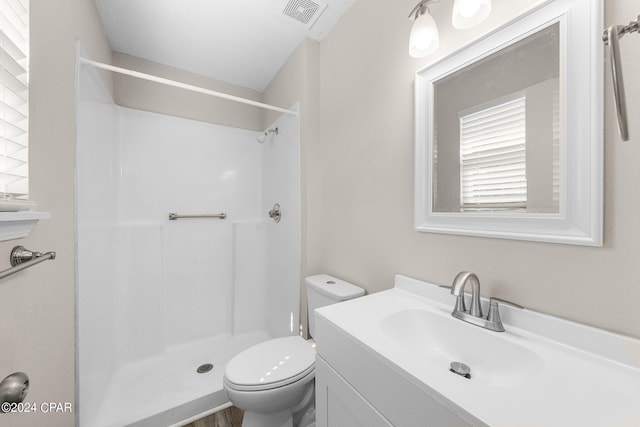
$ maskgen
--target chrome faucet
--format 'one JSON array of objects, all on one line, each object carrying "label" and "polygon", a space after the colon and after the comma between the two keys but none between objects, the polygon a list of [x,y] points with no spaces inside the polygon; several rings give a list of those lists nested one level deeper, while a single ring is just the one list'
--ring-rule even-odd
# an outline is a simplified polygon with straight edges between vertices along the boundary
[{"label": "chrome faucet", "polygon": [[[451,293],[457,297],[455,306],[452,312],[452,316],[459,319],[467,322],[493,331],[500,332],[505,331],[499,315],[498,302],[501,302],[522,309],[523,307],[507,301],[496,298],[490,298],[489,311],[487,318],[483,317],[480,299],[480,283],[478,278],[473,272],[460,272],[456,277],[451,287]],[[464,289],[468,281],[472,285],[471,299],[471,305],[469,310],[466,309],[464,297]]]}]

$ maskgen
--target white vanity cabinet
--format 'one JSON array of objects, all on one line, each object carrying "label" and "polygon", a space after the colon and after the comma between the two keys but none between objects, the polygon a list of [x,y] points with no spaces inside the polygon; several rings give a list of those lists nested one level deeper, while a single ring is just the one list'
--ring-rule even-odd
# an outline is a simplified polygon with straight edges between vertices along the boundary
[{"label": "white vanity cabinet", "polygon": [[[500,308],[506,331],[498,333],[462,321],[450,315],[456,299],[448,289],[397,274],[394,288],[318,309],[314,312],[317,359],[316,382],[317,426],[339,427],[392,425],[399,427],[529,426],[566,427],[637,426],[640,416],[637,398],[640,394],[640,340],[615,334],[529,310],[506,306]],[[470,378],[457,375],[448,369],[455,360],[467,364],[471,370]]]},{"label": "white vanity cabinet", "polygon": [[361,427],[382,427],[393,426],[378,411],[341,376],[324,361],[323,357],[317,356],[316,361],[316,427],[340,426]]},{"label": "white vanity cabinet", "polygon": [[316,319],[316,341],[318,354],[316,358],[316,427],[390,426],[407,427],[421,426],[452,427],[485,426],[487,425],[456,408],[448,408],[446,399],[438,400],[438,392],[426,393],[423,387],[415,384],[401,372],[390,365],[381,357],[354,340],[325,318],[319,315]]}]

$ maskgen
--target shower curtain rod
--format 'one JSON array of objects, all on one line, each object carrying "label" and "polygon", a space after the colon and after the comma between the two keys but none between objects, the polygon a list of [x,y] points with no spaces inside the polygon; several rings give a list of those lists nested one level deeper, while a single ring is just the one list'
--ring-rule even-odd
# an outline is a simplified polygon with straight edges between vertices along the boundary
[{"label": "shower curtain rod", "polygon": [[156,76],[115,66],[91,60],[80,56],[80,62],[86,64],[102,69],[158,83],[183,89],[228,100],[270,110],[297,116],[298,112],[244,98],[195,86]]}]

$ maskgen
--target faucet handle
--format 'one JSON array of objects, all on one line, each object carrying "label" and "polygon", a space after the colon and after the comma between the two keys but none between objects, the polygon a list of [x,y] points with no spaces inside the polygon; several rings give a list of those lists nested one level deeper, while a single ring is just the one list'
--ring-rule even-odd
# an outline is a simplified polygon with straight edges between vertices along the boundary
[{"label": "faucet handle", "polygon": [[495,297],[490,297],[490,306],[495,305],[497,308],[498,302],[504,304],[517,308],[522,309],[524,309],[524,307],[520,305],[507,300],[502,299]]},{"label": "faucet handle", "polygon": [[487,317],[487,328],[494,331],[501,332],[505,331],[504,327],[501,321],[499,310],[499,303],[501,303],[515,307],[521,309],[525,308],[524,307],[506,300],[498,298],[492,297],[490,299],[489,309]]}]

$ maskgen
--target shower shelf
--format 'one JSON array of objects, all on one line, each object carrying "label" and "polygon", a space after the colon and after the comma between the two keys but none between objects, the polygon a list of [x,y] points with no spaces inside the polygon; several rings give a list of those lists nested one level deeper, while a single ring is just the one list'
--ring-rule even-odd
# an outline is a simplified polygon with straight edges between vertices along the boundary
[{"label": "shower shelf", "polygon": [[0,241],[4,241],[13,239],[22,238],[28,236],[32,228],[36,225],[39,220],[52,218],[50,212],[42,211],[28,211],[8,212],[0,212]]}]

